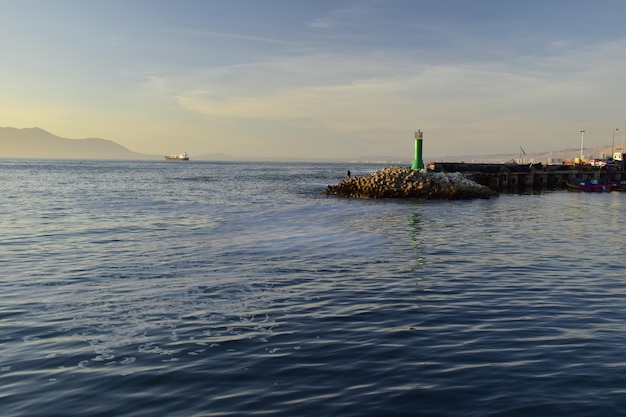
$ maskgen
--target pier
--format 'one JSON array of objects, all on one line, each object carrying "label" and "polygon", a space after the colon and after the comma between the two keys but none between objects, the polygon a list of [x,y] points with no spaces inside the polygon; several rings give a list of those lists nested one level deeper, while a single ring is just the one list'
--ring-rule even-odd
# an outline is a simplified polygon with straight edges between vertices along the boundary
[{"label": "pier", "polygon": [[626,179],[626,172],[623,168],[603,167],[595,167],[588,165],[554,165],[532,164],[517,164],[511,163],[499,164],[464,163],[440,162],[431,162],[428,166],[429,170],[436,172],[458,172],[462,173],[476,182],[498,192],[509,193],[531,192],[536,191],[562,189],[566,188],[568,182],[572,183],[576,179],[598,179],[617,182]]}]

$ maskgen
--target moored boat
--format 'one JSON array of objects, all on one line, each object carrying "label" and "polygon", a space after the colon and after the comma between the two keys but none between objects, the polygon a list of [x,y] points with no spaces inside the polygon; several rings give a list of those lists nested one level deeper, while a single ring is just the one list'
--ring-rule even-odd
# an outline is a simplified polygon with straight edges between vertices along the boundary
[{"label": "moored boat", "polygon": [[622,180],[620,181],[611,183],[612,187],[611,188],[612,191],[626,192],[626,180]]},{"label": "moored boat", "polygon": [[567,187],[571,190],[575,190],[585,192],[610,192],[613,188],[613,184],[607,183],[600,180],[592,179],[594,180],[575,180],[573,183],[567,182]]},{"label": "moored boat", "polygon": [[182,154],[176,155],[165,156],[165,159],[171,161],[188,161],[189,159],[188,153],[184,152]]}]

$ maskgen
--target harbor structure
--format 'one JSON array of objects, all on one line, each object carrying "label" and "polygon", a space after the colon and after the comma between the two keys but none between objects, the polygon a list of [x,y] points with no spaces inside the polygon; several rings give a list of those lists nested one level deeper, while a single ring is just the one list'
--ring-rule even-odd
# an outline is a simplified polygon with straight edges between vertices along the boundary
[{"label": "harbor structure", "polygon": [[416,170],[425,169],[424,163],[422,157],[423,136],[423,132],[419,129],[415,134],[415,142],[414,159],[412,164],[411,169]]},{"label": "harbor structure", "polygon": [[626,180],[626,173],[621,164],[598,166],[580,164],[568,165],[560,164],[556,165],[508,163],[498,164],[482,163],[431,162],[428,167],[428,171],[441,172],[457,172],[462,173],[476,182],[498,192],[510,193],[529,192],[544,190],[566,189],[568,183],[574,183],[576,179],[591,180],[599,180],[618,183]]}]

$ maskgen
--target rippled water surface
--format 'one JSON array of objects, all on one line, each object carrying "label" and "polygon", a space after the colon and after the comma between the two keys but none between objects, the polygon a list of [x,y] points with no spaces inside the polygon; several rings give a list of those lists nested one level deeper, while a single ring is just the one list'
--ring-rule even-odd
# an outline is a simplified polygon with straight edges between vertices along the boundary
[{"label": "rippled water surface", "polygon": [[626,311],[624,209],[626,193],[588,194],[557,192],[533,195],[505,195],[487,200],[448,202],[415,202],[353,200],[320,195],[325,186],[340,181],[348,169],[360,176],[383,166],[325,164],[0,160],[0,405],[3,416],[407,416],[623,416],[626,403]]}]

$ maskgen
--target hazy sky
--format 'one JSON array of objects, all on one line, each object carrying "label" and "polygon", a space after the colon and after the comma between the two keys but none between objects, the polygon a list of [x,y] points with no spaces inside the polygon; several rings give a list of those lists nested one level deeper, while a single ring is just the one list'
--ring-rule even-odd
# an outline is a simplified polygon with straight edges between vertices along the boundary
[{"label": "hazy sky", "polygon": [[371,155],[412,156],[415,129],[423,129],[425,158],[458,154],[517,153],[520,145],[528,152],[580,147],[580,129],[586,129],[585,146],[610,145],[615,128],[626,128],[626,3],[622,0],[427,0],[84,0],[0,0],[0,127],[40,127],[64,138],[100,137],[113,140],[134,151],[155,154],[186,152],[191,154],[226,153],[236,157],[357,157]]}]

